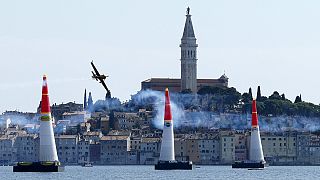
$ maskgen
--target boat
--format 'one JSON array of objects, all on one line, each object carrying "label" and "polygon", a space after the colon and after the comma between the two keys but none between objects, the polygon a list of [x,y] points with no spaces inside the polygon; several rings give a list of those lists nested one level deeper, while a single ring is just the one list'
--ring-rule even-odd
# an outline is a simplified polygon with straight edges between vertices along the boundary
[{"label": "boat", "polygon": [[155,170],[192,170],[192,162],[190,161],[158,161],[158,162],[155,166]]},{"label": "boat", "polygon": [[82,166],[83,167],[93,167],[93,164],[89,162],[85,162],[87,163],[83,163]]},{"label": "boat", "polygon": [[245,160],[247,161],[236,161],[232,164],[232,168],[239,168],[254,169],[262,169],[268,166],[267,165],[265,162],[266,161],[260,161],[260,162]]}]

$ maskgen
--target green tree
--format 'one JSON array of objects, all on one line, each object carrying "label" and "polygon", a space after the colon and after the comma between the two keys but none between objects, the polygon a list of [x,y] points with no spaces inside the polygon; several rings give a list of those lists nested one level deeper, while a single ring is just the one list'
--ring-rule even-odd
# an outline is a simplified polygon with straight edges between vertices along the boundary
[{"label": "green tree", "polygon": [[276,91],[275,90],[271,96],[269,96],[269,99],[279,100],[283,99],[282,98],[278,92]]},{"label": "green tree", "polygon": [[258,86],[257,95],[256,99],[257,101],[261,101],[261,91],[260,86]]},{"label": "green tree", "polygon": [[300,96],[296,96],[294,103],[298,103],[302,102],[301,98],[301,94]]},{"label": "green tree", "polygon": [[251,86],[249,89],[249,96],[250,100],[253,100],[252,91]]},{"label": "green tree", "polygon": [[192,93],[191,89],[185,89],[180,92],[183,94],[191,94]]}]

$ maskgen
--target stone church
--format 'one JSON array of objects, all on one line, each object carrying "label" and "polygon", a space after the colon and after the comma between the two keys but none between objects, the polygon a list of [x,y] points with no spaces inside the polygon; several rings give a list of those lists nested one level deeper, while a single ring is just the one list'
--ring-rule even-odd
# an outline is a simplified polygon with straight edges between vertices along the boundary
[{"label": "stone church", "polygon": [[149,89],[153,90],[164,91],[166,87],[171,91],[176,92],[180,92],[184,90],[190,90],[195,94],[200,88],[204,86],[223,87],[228,87],[228,78],[224,73],[220,78],[216,79],[197,79],[197,50],[198,44],[196,43],[196,39],[191,19],[190,8],[187,8],[186,19],[185,24],[180,46],[181,50],[181,79],[163,78],[151,78],[141,82],[141,90]]}]

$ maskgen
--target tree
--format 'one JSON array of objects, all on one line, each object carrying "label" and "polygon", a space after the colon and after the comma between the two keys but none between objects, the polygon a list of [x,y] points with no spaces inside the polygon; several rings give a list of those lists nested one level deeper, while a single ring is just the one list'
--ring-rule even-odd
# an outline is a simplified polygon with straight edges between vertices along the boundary
[{"label": "tree", "polygon": [[241,97],[241,101],[244,103],[249,103],[251,101],[250,94],[248,93],[243,93]]},{"label": "tree", "polygon": [[296,96],[294,103],[298,103],[302,102],[301,98],[301,94],[300,96]]},{"label": "tree", "polygon": [[261,101],[261,91],[260,86],[258,86],[257,95],[256,101],[257,99],[257,101]]},{"label": "tree", "polygon": [[219,87],[203,86],[205,87],[201,87],[198,92],[198,94],[202,95],[209,94],[221,94],[224,90],[223,88]]},{"label": "tree", "polygon": [[249,89],[249,96],[250,100],[253,100],[252,91],[251,86]]},{"label": "tree", "polygon": [[275,90],[271,96],[269,96],[269,99],[279,100],[283,99],[282,98],[278,92],[276,91]]},{"label": "tree", "polygon": [[191,89],[185,89],[180,92],[183,94],[191,94],[192,93]]},{"label": "tree", "polygon": [[281,96],[282,101],[283,100],[287,100],[286,99],[284,92]]}]

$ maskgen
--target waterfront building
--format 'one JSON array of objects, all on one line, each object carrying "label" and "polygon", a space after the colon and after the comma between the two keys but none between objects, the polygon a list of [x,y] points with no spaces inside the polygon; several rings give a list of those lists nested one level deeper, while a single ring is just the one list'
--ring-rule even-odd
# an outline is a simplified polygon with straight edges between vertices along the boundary
[{"label": "waterfront building", "polygon": [[248,153],[249,141],[248,134],[245,132],[236,132],[235,135],[235,153],[235,161],[243,161],[248,159]]},{"label": "waterfront building", "polygon": [[90,162],[91,162],[90,159],[90,141],[86,140],[81,140],[79,141],[78,142],[78,164],[84,164]]},{"label": "waterfront building", "polygon": [[157,163],[158,161],[160,156],[161,142],[160,138],[142,138],[140,145],[140,158],[139,160],[140,164],[149,165],[153,165]]},{"label": "waterfront building", "polygon": [[313,165],[320,165],[320,136],[314,135],[310,137],[310,141],[308,146],[310,153],[309,163]]},{"label": "waterfront building", "polygon": [[297,148],[297,163],[299,164],[306,165],[310,164],[311,157],[310,148],[311,134],[310,132],[301,132],[297,134],[297,140],[296,144]]},{"label": "waterfront building", "polygon": [[17,151],[15,146],[14,148],[15,140],[17,138],[10,136],[5,136],[5,135],[0,137],[0,165],[11,165],[15,162],[16,162],[16,155]]},{"label": "waterfront building", "polygon": [[176,160],[181,161],[189,161],[189,158],[190,160],[187,150],[188,152],[187,146],[187,142],[185,138],[179,137],[181,138],[175,138],[174,146],[175,150],[175,156]]},{"label": "waterfront building", "polygon": [[61,163],[69,165],[76,164],[78,163],[78,145],[79,137],[76,135],[59,135],[55,137],[59,159],[59,160]]},{"label": "waterfront building", "polygon": [[223,164],[231,164],[235,159],[235,150],[234,152],[235,146],[235,132],[233,131],[221,131],[219,132],[220,140],[220,158],[221,156],[220,163]]},{"label": "waterfront building", "polygon": [[103,136],[100,141],[101,145],[101,164],[126,164],[127,152],[130,151],[130,138],[129,136],[117,135],[106,135],[108,136]]},{"label": "waterfront building", "polygon": [[27,134],[25,135],[20,135],[15,138],[14,147],[16,155],[16,159],[14,159],[18,162],[37,162],[39,159],[39,140],[38,135],[34,134]]},{"label": "waterfront building", "polygon": [[220,140],[218,134],[201,134],[201,135],[199,138],[198,143],[200,159],[200,164],[218,164],[220,160]]},{"label": "waterfront building", "polygon": [[273,134],[271,133],[262,133],[261,136],[261,141],[266,161],[271,164],[293,164],[296,162],[297,158],[297,153],[296,142],[297,134],[293,132],[286,132],[284,133]]}]

